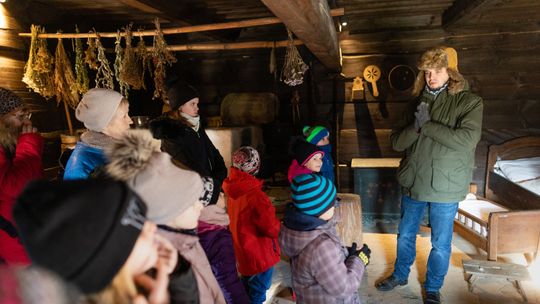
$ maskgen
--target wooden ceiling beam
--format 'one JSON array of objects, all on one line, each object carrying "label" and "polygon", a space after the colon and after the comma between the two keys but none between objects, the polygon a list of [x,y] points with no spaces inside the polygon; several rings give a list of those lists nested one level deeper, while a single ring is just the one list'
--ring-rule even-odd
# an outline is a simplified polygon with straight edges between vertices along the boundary
[{"label": "wooden ceiling beam", "polygon": [[442,26],[445,28],[449,28],[456,24],[474,16],[481,12],[485,7],[493,5],[495,1],[496,2],[501,0],[456,0],[450,7],[443,12],[442,17]]},{"label": "wooden ceiling beam", "polygon": [[330,10],[326,0],[260,0],[301,40],[302,40],[309,50],[329,69],[333,71],[340,71],[341,67],[338,41],[334,23],[330,15]]}]

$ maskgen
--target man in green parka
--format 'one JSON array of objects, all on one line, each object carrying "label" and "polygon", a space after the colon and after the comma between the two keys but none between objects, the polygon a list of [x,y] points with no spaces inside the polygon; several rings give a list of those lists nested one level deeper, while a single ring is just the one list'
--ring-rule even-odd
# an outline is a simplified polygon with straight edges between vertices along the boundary
[{"label": "man in green parka", "polygon": [[425,209],[428,208],[431,228],[431,240],[432,246],[427,265],[426,279],[424,283],[426,294],[424,303],[440,303],[440,290],[449,266],[453,228],[453,220],[457,212],[458,204],[466,196],[472,177],[476,144],[480,141],[483,109],[482,99],[469,91],[468,83],[458,71],[457,64],[457,52],[452,48],[438,47],[425,51],[418,64],[419,71],[412,94],[417,97],[410,106],[402,122],[392,131],[391,138],[392,148],[397,151],[405,151],[405,155],[400,164],[397,174],[397,178],[403,190],[401,205],[401,220],[398,228],[397,255],[392,275],[376,284],[378,290],[387,291],[408,283],[408,276],[416,255],[416,237]]}]

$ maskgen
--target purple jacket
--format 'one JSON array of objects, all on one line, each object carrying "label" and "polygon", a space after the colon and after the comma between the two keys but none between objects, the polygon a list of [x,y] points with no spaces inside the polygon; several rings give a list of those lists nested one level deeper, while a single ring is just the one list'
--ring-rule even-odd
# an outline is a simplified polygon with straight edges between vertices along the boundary
[{"label": "purple jacket", "polygon": [[365,268],[361,260],[357,257],[347,258],[347,251],[336,232],[336,217],[327,222],[299,212],[289,206],[286,212],[279,238],[280,245],[284,254],[291,258],[293,288],[297,296],[297,303],[323,304],[340,303],[356,304],[360,302],[358,291]]}]

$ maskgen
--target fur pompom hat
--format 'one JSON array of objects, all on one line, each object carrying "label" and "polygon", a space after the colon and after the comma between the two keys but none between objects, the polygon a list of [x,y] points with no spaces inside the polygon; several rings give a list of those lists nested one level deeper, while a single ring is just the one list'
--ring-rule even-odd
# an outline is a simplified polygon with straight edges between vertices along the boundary
[{"label": "fur pompom hat", "polygon": [[145,201],[148,207],[147,218],[158,224],[168,224],[199,200],[205,205],[209,203],[212,195],[213,183],[210,178],[203,178],[196,172],[180,168],[173,163],[170,155],[160,151],[160,141],[154,139],[149,130],[129,130],[122,140],[118,141],[111,147],[107,149],[106,153],[110,161],[106,168],[109,175],[116,179],[124,181]]},{"label": "fur pompom hat", "polygon": [[435,47],[424,52],[419,61],[416,67],[420,70],[416,78],[413,91],[413,96],[418,96],[422,91],[426,85],[425,78],[425,70],[434,68],[435,69],[446,68],[449,76],[448,92],[452,95],[463,91],[465,84],[465,78],[459,73],[458,66],[458,59],[457,52],[454,48],[448,47]]}]

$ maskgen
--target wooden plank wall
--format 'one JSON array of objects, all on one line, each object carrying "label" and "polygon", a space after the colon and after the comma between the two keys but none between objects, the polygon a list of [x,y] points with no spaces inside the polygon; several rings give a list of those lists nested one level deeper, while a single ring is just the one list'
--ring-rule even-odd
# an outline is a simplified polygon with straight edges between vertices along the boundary
[{"label": "wooden plank wall", "polygon": [[[388,62],[395,64],[406,64],[414,67],[417,60],[424,50],[434,45],[446,45],[454,47],[458,51],[460,71],[470,83],[472,91],[484,98],[483,137],[477,148],[474,176],[474,181],[482,192],[485,178],[485,166],[488,145],[501,142],[514,137],[532,134],[540,134],[540,59],[537,55],[540,50],[540,31],[536,28],[523,28],[518,30],[493,32],[482,32],[466,29],[451,33],[440,30],[394,33],[362,34],[342,37],[341,45],[344,56],[343,72],[349,79],[362,74],[363,69],[370,64],[375,64],[381,67],[382,73],[379,90],[387,90]],[[343,107],[339,151],[339,162],[350,167],[350,159],[354,157],[394,157],[400,155],[390,149],[388,136],[391,128],[397,121],[408,98],[394,94],[390,88],[388,94],[374,100],[369,91],[364,102],[345,103]],[[349,167],[340,167],[341,192],[352,191],[352,173]],[[387,112],[383,117],[381,103]],[[344,83],[346,92],[351,83]]]}]

